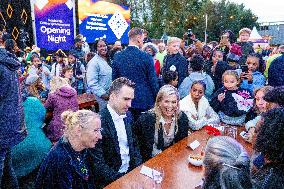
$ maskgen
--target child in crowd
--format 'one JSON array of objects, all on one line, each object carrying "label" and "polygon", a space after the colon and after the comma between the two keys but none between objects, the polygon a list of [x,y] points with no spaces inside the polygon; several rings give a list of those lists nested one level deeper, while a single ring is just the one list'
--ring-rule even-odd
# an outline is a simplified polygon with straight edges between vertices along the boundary
[{"label": "child in crowd", "polygon": [[75,78],[74,85],[71,87],[75,88],[78,94],[83,94],[84,90],[85,92],[84,83],[84,79],[86,74],[86,70],[84,64],[80,61],[78,56],[75,52],[71,50],[69,53],[68,58],[69,66],[70,64],[73,68],[73,74],[74,80]]},{"label": "child in crowd", "polygon": [[[267,111],[268,109],[268,102],[264,100],[264,97],[268,92],[273,90],[273,87],[269,86],[265,86],[261,88],[255,90],[254,103],[254,108],[252,109],[257,116],[252,119],[245,124],[246,129],[248,132],[245,139],[249,142],[253,141],[252,140],[252,136],[254,135],[257,122],[261,119],[261,114]],[[248,117],[249,113],[247,116]]]},{"label": "child in crowd", "polygon": [[33,54],[30,59],[32,64],[28,73],[30,75],[38,75],[41,79],[43,83],[46,90],[45,94],[47,98],[47,94],[49,91],[50,87],[51,73],[48,68],[44,65],[43,65],[41,60],[37,54]]},{"label": "child in crowd", "polygon": [[253,101],[251,93],[247,90],[238,87],[240,79],[236,71],[230,70],[226,70],[222,78],[224,87],[220,88],[214,93],[210,103],[211,107],[218,113],[221,121],[227,124],[241,126],[245,121],[246,113],[250,110],[253,105]]},{"label": "child in crowd", "polygon": [[71,85],[74,89],[74,86],[73,86],[75,82],[75,78],[73,76],[73,70],[72,66],[69,65],[65,67],[62,69],[62,77],[66,79],[68,81],[69,85]]},{"label": "child in crowd", "polygon": [[252,93],[253,93],[253,91],[264,86],[266,81],[264,75],[260,72],[258,71],[259,65],[259,59],[257,55],[255,54],[249,54],[247,58],[246,64],[248,68],[248,70],[241,73],[240,77],[242,81],[241,83],[241,87],[248,90]]},{"label": "child in crowd", "polygon": [[242,28],[239,32],[239,42],[236,43],[241,46],[242,55],[240,59],[240,65],[244,65],[246,62],[247,56],[252,53],[254,53],[253,44],[250,42],[248,42],[249,36],[250,38],[251,30],[248,28]]},{"label": "child in crowd", "polygon": [[175,87],[177,87],[178,81],[178,73],[176,71],[168,70],[170,71],[166,71],[163,78],[164,84],[167,85],[167,84],[171,85]]}]

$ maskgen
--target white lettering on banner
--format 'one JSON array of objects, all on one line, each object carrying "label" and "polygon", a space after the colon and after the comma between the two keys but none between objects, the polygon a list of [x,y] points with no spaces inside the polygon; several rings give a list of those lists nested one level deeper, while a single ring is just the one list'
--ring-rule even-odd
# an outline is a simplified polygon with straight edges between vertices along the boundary
[{"label": "white lettering on banner", "polygon": [[104,27],[102,27],[90,26],[86,25],[86,29],[91,30],[99,30],[104,31],[108,29]]},{"label": "white lettering on banner", "polygon": [[66,36],[62,36],[60,35],[56,37],[53,35],[48,35],[48,41],[55,42],[55,43],[66,42]]},{"label": "white lettering on banner", "polygon": [[55,34],[59,33],[67,35],[70,35],[70,29],[65,29],[61,27],[59,28],[49,28],[45,26],[41,26],[40,30],[42,33],[51,34],[51,33]]}]

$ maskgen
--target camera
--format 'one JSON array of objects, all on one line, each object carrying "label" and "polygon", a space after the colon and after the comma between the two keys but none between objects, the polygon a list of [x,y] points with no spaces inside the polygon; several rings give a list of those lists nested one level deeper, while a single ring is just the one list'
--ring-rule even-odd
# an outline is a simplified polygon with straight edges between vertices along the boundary
[{"label": "camera", "polygon": [[187,34],[188,38],[191,38],[193,35],[192,30],[190,29],[188,29]]},{"label": "camera", "polygon": [[38,64],[38,68],[42,68],[43,65],[42,64]]}]

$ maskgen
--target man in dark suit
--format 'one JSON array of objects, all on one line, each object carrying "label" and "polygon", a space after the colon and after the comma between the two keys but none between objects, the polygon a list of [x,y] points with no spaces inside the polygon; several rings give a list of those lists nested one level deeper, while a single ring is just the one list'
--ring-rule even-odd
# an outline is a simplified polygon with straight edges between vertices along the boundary
[{"label": "man in dark suit", "polygon": [[121,52],[115,54],[114,59],[112,66],[112,79],[114,80],[119,77],[125,77],[136,83],[135,93],[135,97],[133,101],[132,106],[130,110],[134,118],[134,121],[137,120],[141,113],[150,109],[153,107],[158,89],[158,82],[154,66],[153,58],[149,55],[139,49],[143,46],[143,38],[144,40],[143,30],[139,28],[133,28],[128,32],[129,40],[129,45],[126,49]]},{"label": "man in dark suit", "polygon": [[96,146],[93,150],[93,152],[95,159],[95,165],[100,171],[97,177],[97,185],[104,186],[108,184],[122,176],[126,173],[138,166],[142,163],[142,159],[138,148],[135,136],[132,132],[132,120],[130,114],[127,113],[128,109],[131,105],[131,102],[134,97],[134,83],[128,79],[122,77],[113,81],[109,91],[110,95],[109,97],[109,101],[106,108],[101,111],[101,124],[103,129],[102,134],[102,139]]}]

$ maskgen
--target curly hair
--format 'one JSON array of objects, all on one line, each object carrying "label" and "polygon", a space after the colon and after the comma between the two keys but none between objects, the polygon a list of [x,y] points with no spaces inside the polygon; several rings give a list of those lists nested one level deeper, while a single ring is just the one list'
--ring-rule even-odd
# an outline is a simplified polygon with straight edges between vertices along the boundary
[{"label": "curly hair", "polygon": [[191,60],[190,62],[190,66],[194,72],[197,71],[201,71],[204,67],[205,61],[203,57],[201,55],[197,54],[198,55],[194,55]]},{"label": "curly hair", "polygon": [[284,86],[279,86],[281,87],[276,87],[272,90],[266,93],[264,97],[264,100],[268,102],[276,103],[280,106],[283,107],[284,105]]},{"label": "curly hair", "polygon": [[263,119],[259,129],[257,132],[257,135],[254,147],[255,150],[262,153],[268,160],[274,162],[282,164],[284,163],[284,113],[284,109],[282,108],[275,108],[265,113],[262,117]]}]

